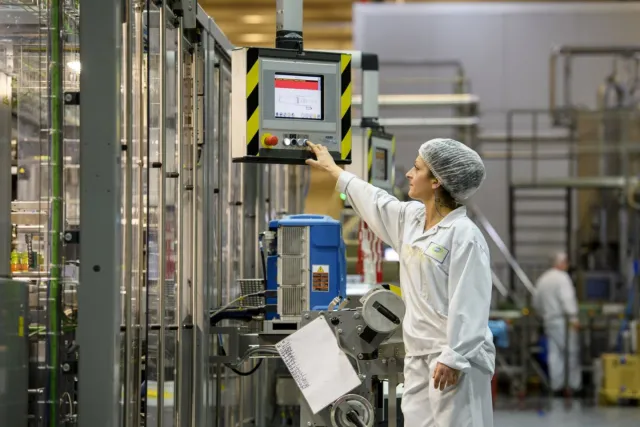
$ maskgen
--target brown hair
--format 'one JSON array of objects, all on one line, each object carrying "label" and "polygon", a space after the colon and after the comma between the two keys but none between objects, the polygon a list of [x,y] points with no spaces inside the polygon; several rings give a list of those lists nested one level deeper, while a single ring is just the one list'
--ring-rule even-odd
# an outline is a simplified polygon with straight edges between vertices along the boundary
[{"label": "brown hair", "polygon": [[[435,190],[435,199],[437,203],[448,208],[453,209],[457,208],[459,205],[447,189],[443,185],[443,183],[438,180],[440,184],[439,188]],[[438,179],[434,175],[430,168],[428,169],[429,179],[433,178]]]}]

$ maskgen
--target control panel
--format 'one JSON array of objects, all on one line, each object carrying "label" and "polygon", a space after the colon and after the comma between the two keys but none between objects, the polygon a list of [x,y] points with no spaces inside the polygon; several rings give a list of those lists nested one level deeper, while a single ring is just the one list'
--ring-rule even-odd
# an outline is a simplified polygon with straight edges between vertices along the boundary
[{"label": "control panel", "polygon": [[280,49],[254,48],[240,48],[232,51],[232,157],[234,162],[252,162],[282,164],[302,164],[312,156],[307,147],[307,141],[323,144],[338,164],[350,164],[352,136],[351,129],[351,55],[337,53]]},{"label": "control panel", "polygon": [[345,169],[379,188],[383,189],[389,192],[393,190],[395,179],[395,137],[387,133],[382,129],[367,128],[361,129],[359,128],[355,130],[352,148],[352,163]]}]

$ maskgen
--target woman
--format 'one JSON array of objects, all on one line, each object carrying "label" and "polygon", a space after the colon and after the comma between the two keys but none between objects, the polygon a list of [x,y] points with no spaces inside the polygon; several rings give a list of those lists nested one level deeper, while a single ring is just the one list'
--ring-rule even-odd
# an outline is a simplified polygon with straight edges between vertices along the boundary
[{"label": "woman", "polygon": [[413,167],[406,175],[410,183],[409,196],[416,201],[402,202],[338,167],[324,146],[308,143],[316,158],[307,160],[307,164],[330,173],[337,181],[337,190],[346,194],[355,211],[381,239],[400,253],[400,284],[407,309],[403,324],[403,335],[406,353],[404,372],[405,379],[402,407],[406,427],[491,427],[493,423],[490,380],[495,368],[495,349],[488,323],[492,286],[489,252],[484,236],[467,216],[465,207],[458,204],[469,198],[479,187],[485,176],[484,164],[476,152],[459,142],[449,139],[434,139],[422,144]]}]

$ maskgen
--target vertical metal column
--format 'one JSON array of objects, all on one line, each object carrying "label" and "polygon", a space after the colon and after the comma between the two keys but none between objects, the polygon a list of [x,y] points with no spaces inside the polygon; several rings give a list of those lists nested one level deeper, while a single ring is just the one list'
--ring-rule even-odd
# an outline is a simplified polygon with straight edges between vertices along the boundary
[{"label": "vertical metal column", "polygon": [[123,174],[124,184],[124,200],[123,204],[124,224],[124,243],[123,247],[124,267],[123,277],[125,296],[125,309],[124,313],[125,331],[124,338],[124,407],[123,414],[125,427],[133,427],[133,413],[130,409],[134,387],[132,338],[134,329],[133,304],[132,236],[133,230],[132,222],[133,218],[133,115],[133,6],[131,1],[125,2],[126,8],[123,12],[125,21],[123,25],[123,56],[125,65],[124,70],[124,89],[123,93],[124,101],[124,115],[125,163]]},{"label": "vertical metal column", "polygon": [[167,66],[166,19],[166,8],[165,1],[163,0],[159,6],[159,48],[160,52],[159,71],[159,92],[160,97],[159,114],[159,165],[160,163],[158,190],[158,249],[159,267],[158,290],[158,318],[160,327],[157,354],[157,367],[158,371],[157,386],[157,427],[163,427],[164,411],[165,351],[164,353],[166,335],[165,326],[165,309],[166,247],[165,219],[166,201],[166,151],[167,135],[166,128],[167,94],[166,70]]},{"label": "vertical metal column", "polygon": [[215,274],[217,270],[216,235],[215,228],[217,223],[215,203],[218,199],[216,194],[218,169],[215,157],[215,133],[217,126],[213,115],[216,111],[216,77],[219,73],[216,66],[215,47],[214,39],[208,34],[203,39],[204,63],[203,76],[203,87],[204,99],[202,107],[203,129],[203,168],[203,201],[201,205],[200,216],[203,220],[203,235],[205,239],[203,246],[203,282],[204,290],[203,311],[200,318],[203,323],[203,340],[199,352],[203,366],[204,396],[203,394],[204,409],[201,419],[201,424],[209,426],[213,424],[213,410],[214,382],[212,373],[209,369],[209,357],[213,348],[218,349],[210,344],[217,342],[216,338],[210,335],[208,309],[214,305],[213,299],[216,285]]},{"label": "vertical metal column", "polygon": [[120,215],[121,195],[119,166],[121,153],[120,126],[121,62],[120,49],[122,41],[121,28],[121,1],[93,0],[80,0],[83,12],[80,18],[80,52],[83,68],[80,79],[83,100],[80,107],[81,118],[80,187],[81,234],[85,243],[80,248],[80,284],[78,294],[79,307],[77,336],[82,355],[79,365],[79,404],[78,427],[116,427],[122,424],[117,410],[120,394],[119,380],[120,322],[120,287],[122,256],[120,242],[121,226]]},{"label": "vertical metal column", "polygon": [[[507,113],[507,123],[506,127],[507,137],[507,155],[506,170],[507,182],[509,190],[508,195],[508,207],[509,211],[508,220],[509,250],[514,257],[517,257],[516,249],[515,228],[515,206],[516,202],[515,199],[517,190],[513,185],[513,122],[515,119],[513,110]],[[509,283],[508,288],[510,293],[515,293],[516,289],[516,275],[512,268],[509,268]]]},{"label": "vertical metal column", "polygon": [[[217,140],[216,143],[218,147],[217,170],[218,189],[217,204],[216,235],[217,241],[216,286],[217,292],[215,304],[217,308],[223,306],[223,252],[224,248],[223,239],[223,219],[225,212],[226,205],[224,197],[223,180],[226,161],[224,157],[225,133],[223,130],[223,114],[225,102],[224,101],[223,83],[225,78],[224,68],[220,62],[218,62],[219,73],[218,74],[218,97],[217,114],[218,120],[217,124],[218,128]],[[215,409],[215,427],[220,427],[222,419],[222,363],[216,364],[216,383],[215,388],[216,392]],[[216,344],[215,348],[219,351],[218,340],[215,339]]]},{"label": "vertical metal column", "polygon": [[145,117],[144,88],[143,80],[144,76],[144,45],[143,16],[144,0],[137,0],[134,6],[135,57],[134,69],[138,79],[135,83],[134,92],[135,107],[133,113],[136,120],[136,145],[137,166],[136,195],[137,199],[136,208],[136,258],[137,264],[135,269],[136,297],[135,324],[134,329],[135,343],[133,355],[133,363],[134,369],[133,376],[134,380],[132,398],[135,402],[132,406],[134,427],[140,426],[141,398],[141,385],[142,381],[141,362],[143,354],[142,349],[142,338],[145,328],[143,324],[143,309],[145,277],[144,273],[146,266],[144,248],[145,202],[144,191],[145,147],[144,143],[145,135],[145,126],[144,121]]},{"label": "vertical metal column", "polygon": [[182,194],[184,190],[183,151],[183,140],[184,136],[183,117],[184,99],[183,90],[184,78],[183,74],[184,54],[182,26],[182,18],[178,18],[178,24],[176,25],[177,39],[176,55],[177,73],[176,97],[177,103],[177,142],[178,148],[176,160],[178,174],[178,192],[176,202],[176,212],[177,230],[176,237],[177,245],[176,282],[176,318],[178,325],[176,336],[177,343],[175,352],[176,356],[175,362],[176,370],[174,382],[174,426],[181,426],[181,419],[184,409],[182,403],[183,383],[183,363],[182,359],[184,330],[183,323],[184,314],[182,308],[183,301],[184,267],[183,238],[184,232],[183,227]]},{"label": "vertical metal column", "polygon": [[198,288],[202,285],[199,283],[198,270],[198,193],[200,189],[198,185],[198,80],[199,70],[198,65],[199,47],[196,43],[193,47],[192,62],[192,68],[191,72],[192,76],[192,110],[191,125],[192,129],[191,176],[192,187],[191,220],[191,275],[192,321],[193,325],[192,332],[192,376],[191,380],[192,388],[192,395],[191,399],[192,405],[191,419],[192,427],[198,426],[198,405],[201,403],[197,397],[200,395],[199,385],[198,354],[198,321],[199,316],[198,303]]}]

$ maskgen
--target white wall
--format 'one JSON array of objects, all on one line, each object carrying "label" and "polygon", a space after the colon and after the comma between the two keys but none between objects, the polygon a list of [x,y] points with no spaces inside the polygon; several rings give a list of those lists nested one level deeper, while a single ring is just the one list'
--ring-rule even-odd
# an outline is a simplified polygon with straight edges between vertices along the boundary
[{"label": "white wall", "polygon": [[[640,45],[640,4],[628,3],[563,4],[559,3],[529,4],[507,3],[475,4],[358,4],[354,5],[354,49],[377,53],[382,61],[405,59],[458,59],[462,62],[472,84],[472,92],[480,96],[482,121],[481,134],[505,134],[506,112],[511,109],[547,109],[549,56],[552,48],[559,45]],[[474,199],[504,239],[508,241],[507,175],[504,161],[487,160],[487,181]],[[578,103],[590,106],[595,105],[597,87],[611,70],[611,59],[576,58],[574,62],[573,98]],[[391,129],[398,137],[398,164],[408,167],[412,163],[420,143],[434,136],[449,135],[446,129],[430,130],[418,129],[410,130]],[[405,75],[439,77],[441,72],[416,68],[387,68],[382,70],[381,93],[407,93],[430,90],[418,84],[403,84],[393,81],[394,76]],[[537,171],[539,176],[567,176],[569,163],[565,160],[549,160],[539,164]],[[531,177],[531,162],[524,160],[514,164],[517,177]],[[551,129],[548,118],[541,116],[542,132],[562,133],[562,129]],[[516,123],[516,130],[523,133],[530,132],[531,118]],[[504,143],[484,144],[486,150],[504,150]],[[434,92],[448,91],[449,86],[432,85]]]}]

